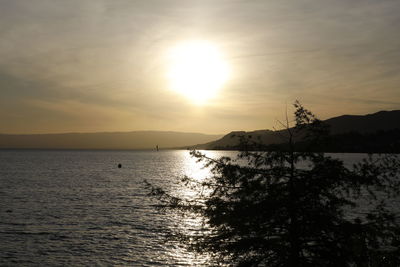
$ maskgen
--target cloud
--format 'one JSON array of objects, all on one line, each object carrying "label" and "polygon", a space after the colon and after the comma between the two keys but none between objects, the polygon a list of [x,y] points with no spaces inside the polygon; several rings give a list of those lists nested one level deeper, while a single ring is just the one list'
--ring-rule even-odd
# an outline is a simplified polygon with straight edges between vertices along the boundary
[{"label": "cloud", "polygon": [[[51,131],[67,128],[98,129],[132,129],[176,129],[190,131],[194,128],[217,133],[242,127],[265,128],[265,118],[278,117],[276,108],[297,99],[302,99],[316,108],[315,112],[328,116],[337,115],[336,103],[358,103],[345,108],[344,112],[371,112],[390,107],[394,108],[400,101],[399,83],[400,57],[398,50],[400,38],[397,32],[400,25],[400,2],[392,0],[372,1],[348,0],[250,1],[156,1],[106,0],[90,1],[72,0],[10,1],[0,0],[0,96],[2,119],[9,122],[1,130],[33,131],[34,128],[22,127],[27,120]],[[165,79],[164,53],[173,44],[186,39],[206,39],[216,43],[233,66],[232,80],[221,90],[222,94],[201,111],[187,103],[185,99],[169,91]],[[57,118],[71,121],[63,126],[57,122]],[[75,113],[71,110],[85,110],[84,114]],[[54,113],[46,116],[45,109]]]}]

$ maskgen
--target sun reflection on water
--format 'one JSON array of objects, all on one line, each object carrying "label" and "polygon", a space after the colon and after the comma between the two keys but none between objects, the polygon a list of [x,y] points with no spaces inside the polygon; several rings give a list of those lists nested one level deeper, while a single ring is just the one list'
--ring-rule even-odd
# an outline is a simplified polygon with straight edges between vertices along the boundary
[{"label": "sun reflection on water", "polygon": [[[172,231],[179,234],[195,236],[205,232],[205,231],[209,231],[205,219],[195,214],[183,214],[178,211],[174,213],[170,226]],[[192,266],[214,266],[211,260],[211,256],[203,254],[200,255],[193,252],[189,252],[182,244],[176,243],[174,247],[170,249],[169,256],[179,260],[181,265]],[[204,168],[204,162],[197,162],[197,159],[191,156],[187,150],[182,155],[182,168],[181,172],[182,176],[190,177],[194,181],[200,183],[212,175],[210,168]],[[200,201],[205,199],[208,193],[207,190],[201,190],[202,187],[194,188],[188,186],[180,185],[173,188],[173,195],[190,200],[197,199]],[[226,152],[222,155],[221,152],[215,151],[201,151],[211,158],[218,158],[227,154]]]}]

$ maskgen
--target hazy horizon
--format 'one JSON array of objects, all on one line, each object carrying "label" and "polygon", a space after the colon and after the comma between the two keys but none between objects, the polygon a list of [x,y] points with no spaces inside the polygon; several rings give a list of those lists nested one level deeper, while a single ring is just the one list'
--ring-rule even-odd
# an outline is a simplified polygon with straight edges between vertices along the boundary
[{"label": "hazy horizon", "polygon": [[0,149],[97,149],[150,149],[154,150],[157,147],[161,149],[172,148],[181,148],[210,142],[220,138],[223,135],[210,135],[199,133],[192,133],[152,131],[136,131],[132,132],[118,132],[74,133],[42,134],[26,134],[18,135],[0,134]]},{"label": "hazy horizon", "polygon": [[78,132],[56,132],[36,133],[6,133],[0,132],[0,134],[7,135],[54,135],[61,134],[59,135],[66,134],[94,134],[99,133],[99,134],[103,133],[107,134],[120,133],[137,133],[135,132],[142,133],[148,132],[163,133],[175,133],[192,134],[211,135],[215,136],[218,135],[222,135],[225,133],[212,133],[192,132],[178,131],[158,130],[134,130],[130,131],[128,130],[126,131],[108,131]]},{"label": "hazy horizon", "polygon": [[[89,132],[91,131],[83,132],[76,131],[56,132],[34,133],[23,132],[25,133],[10,133],[0,132],[0,135],[52,135],[75,134],[112,134],[117,133],[115,134],[122,133],[143,133],[147,132],[160,133],[169,133],[192,134],[196,134],[214,136],[222,136],[227,134],[231,132],[242,131],[250,132],[254,131],[267,130],[277,130],[277,128],[261,128],[259,129],[249,129],[245,130],[241,129],[234,129],[229,132],[219,133],[194,132],[188,131],[184,131],[162,130],[137,130],[115,131],[97,131]],[[337,116],[337,117],[346,116],[361,116],[374,114],[380,112],[384,112],[397,111],[399,110],[378,110],[378,111],[365,114],[342,114]],[[325,119],[331,119],[335,117],[329,117]]]}]

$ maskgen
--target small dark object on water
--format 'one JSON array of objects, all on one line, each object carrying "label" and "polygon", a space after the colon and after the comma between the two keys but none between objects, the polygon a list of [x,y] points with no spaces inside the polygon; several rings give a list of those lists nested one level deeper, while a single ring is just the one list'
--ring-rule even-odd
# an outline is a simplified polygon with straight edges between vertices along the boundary
[{"label": "small dark object on water", "polygon": [[118,164],[118,168],[121,168],[122,166],[122,164]]},{"label": "small dark object on water", "polygon": [[6,210],[6,213],[10,213],[14,212],[10,209]]}]

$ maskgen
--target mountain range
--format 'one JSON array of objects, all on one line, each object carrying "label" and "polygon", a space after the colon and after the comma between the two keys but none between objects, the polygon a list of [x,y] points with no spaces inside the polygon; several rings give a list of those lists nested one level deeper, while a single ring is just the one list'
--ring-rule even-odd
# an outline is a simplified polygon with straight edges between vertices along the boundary
[{"label": "mountain range", "polygon": [[[396,150],[399,149],[400,135],[400,110],[394,110],[392,111],[380,111],[376,113],[364,115],[344,115],[328,119],[324,121],[329,127],[330,133],[329,144],[326,145],[325,150],[335,152],[376,152],[374,151],[384,152],[390,149],[391,145],[396,144]],[[194,149],[238,149],[241,137],[250,138],[256,142],[265,146],[281,144],[285,141],[282,135],[285,135],[286,130],[278,130],[276,131],[268,130],[247,131],[235,131],[228,134],[217,140],[207,143],[190,147]]]},{"label": "mountain range", "polygon": [[[50,134],[0,134],[0,149],[153,149],[157,146],[161,149],[167,148],[212,149],[237,149],[240,142],[241,136],[250,138],[265,146],[280,144],[284,141],[281,137],[285,130],[273,131],[269,130],[246,131],[234,131],[226,135],[212,135],[197,133],[188,133],[165,131],[106,132],[102,133],[72,133]],[[380,111],[376,113],[364,115],[344,115],[328,119],[324,121],[330,127],[331,139],[324,149],[328,151],[341,152],[364,152],[375,151],[384,152],[395,146],[400,152],[400,109],[391,111]]]},{"label": "mountain range", "polygon": [[165,131],[134,131],[132,132],[115,132],[93,133],[72,133],[50,134],[0,134],[0,149],[89,149],[156,149],[156,145],[161,149],[176,147],[181,147],[189,145],[204,143],[220,138],[223,135],[210,135],[198,133],[189,133]]}]

